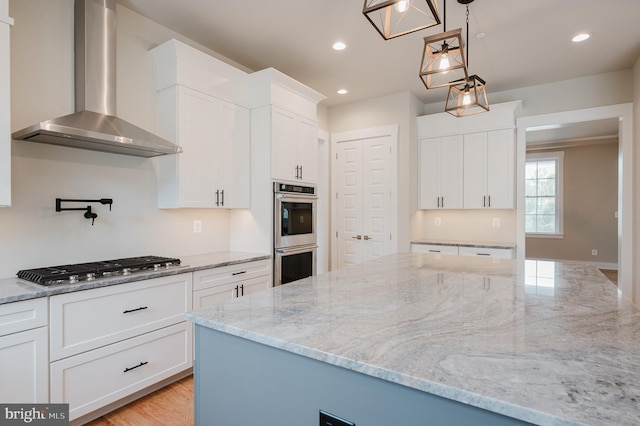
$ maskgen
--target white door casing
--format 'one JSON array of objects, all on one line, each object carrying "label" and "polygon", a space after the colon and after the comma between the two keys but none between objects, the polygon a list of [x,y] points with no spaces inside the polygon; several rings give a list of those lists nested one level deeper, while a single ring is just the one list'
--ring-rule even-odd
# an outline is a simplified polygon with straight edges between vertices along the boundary
[{"label": "white door casing", "polygon": [[397,251],[397,197],[396,193],[397,169],[397,126],[382,127],[332,135],[333,160],[334,164],[333,171],[332,196],[334,203],[332,210],[332,268],[355,264]]}]

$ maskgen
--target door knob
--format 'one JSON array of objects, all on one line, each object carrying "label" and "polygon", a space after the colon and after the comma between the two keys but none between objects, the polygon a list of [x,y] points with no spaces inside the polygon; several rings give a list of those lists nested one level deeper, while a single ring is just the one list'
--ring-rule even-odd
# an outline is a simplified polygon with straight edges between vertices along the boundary
[{"label": "door knob", "polygon": [[356,235],[358,236],[354,236],[351,238],[359,240],[362,239],[361,235]]},{"label": "door knob", "polygon": [[362,238],[365,240],[369,240],[372,239],[372,238],[366,235]]}]

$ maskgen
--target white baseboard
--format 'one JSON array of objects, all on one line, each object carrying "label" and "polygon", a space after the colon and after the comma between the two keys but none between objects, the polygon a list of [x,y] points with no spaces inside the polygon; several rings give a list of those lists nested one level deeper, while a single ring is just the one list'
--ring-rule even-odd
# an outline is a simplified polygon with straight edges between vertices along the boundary
[{"label": "white baseboard", "polygon": [[526,258],[526,260],[554,261],[559,262],[563,262],[583,264],[592,265],[599,269],[603,269],[618,270],[618,263],[599,262],[581,261],[577,260],[555,259],[533,258]]}]

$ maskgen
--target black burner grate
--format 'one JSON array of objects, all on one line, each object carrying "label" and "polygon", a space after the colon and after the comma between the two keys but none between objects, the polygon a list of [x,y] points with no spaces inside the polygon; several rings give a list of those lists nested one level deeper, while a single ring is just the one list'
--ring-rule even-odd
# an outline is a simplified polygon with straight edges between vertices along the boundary
[{"label": "black burner grate", "polygon": [[143,256],[137,257],[68,265],[22,270],[17,273],[17,277],[43,285],[49,285],[93,279],[115,275],[120,275],[145,270],[155,269],[159,267],[174,266],[180,264],[180,259],[174,258],[155,256]]}]

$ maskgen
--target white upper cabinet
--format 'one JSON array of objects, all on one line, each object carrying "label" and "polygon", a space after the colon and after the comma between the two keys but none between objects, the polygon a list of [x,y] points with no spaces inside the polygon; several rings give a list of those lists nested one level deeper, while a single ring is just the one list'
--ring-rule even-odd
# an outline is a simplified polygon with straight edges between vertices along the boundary
[{"label": "white upper cabinet", "polygon": [[424,209],[453,208],[476,209],[488,208],[499,209],[515,209],[515,118],[517,110],[521,107],[521,101],[492,105],[490,112],[457,119],[446,112],[418,117],[419,165],[419,208]]},{"label": "white upper cabinet", "polygon": [[514,129],[506,129],[497,131],[483,132],[464,135],[464,207],[472,209],[488,208],[499,209],[513,209],[515,200],[514,193],[515,170],[514,163],[515,150]]},{"label": "white upper cabinet", "polygon": [[317,123],[311,120],[306,119],[284,109],[274,106],[272,110],[272,147],[271,160],[272,178],[276,180],[297,181],[313,183],[317,182]]},{"label": "white upper cabinet", "polygon": [[157,158],[158,178],[158,208],[248,208],[250,203],[250,110],[245,106],[248,101],[246,74],[218,60],[179,42],[172,40],[152,50],[157,66],[158,134],[184,148],[181,154]]},{"label": "white upper cabinet", "polygon": [[8,0],[0,0],[0,206],[11,206],[11,135],[10,104],[10,27],[13,23],[13,19],[8,16]]},{"label": "white upper cabinet", "polygon": [[419,154],[420,187],[419,208],[424,209],[458,209],[463,207],[463,137],[457,136],[423,139],[419,141]]},{"label": "white upper cabinet", "polygon": [[278,180],[301,183],[316,183],[318,178],[317,103],[324,99],[324,96],[272,68],[268,68],[250,75],[251,87],[251,101],[253,118],[252,143],[259,145],[266,144],[270,145],[271,164],[270,179]]}]

